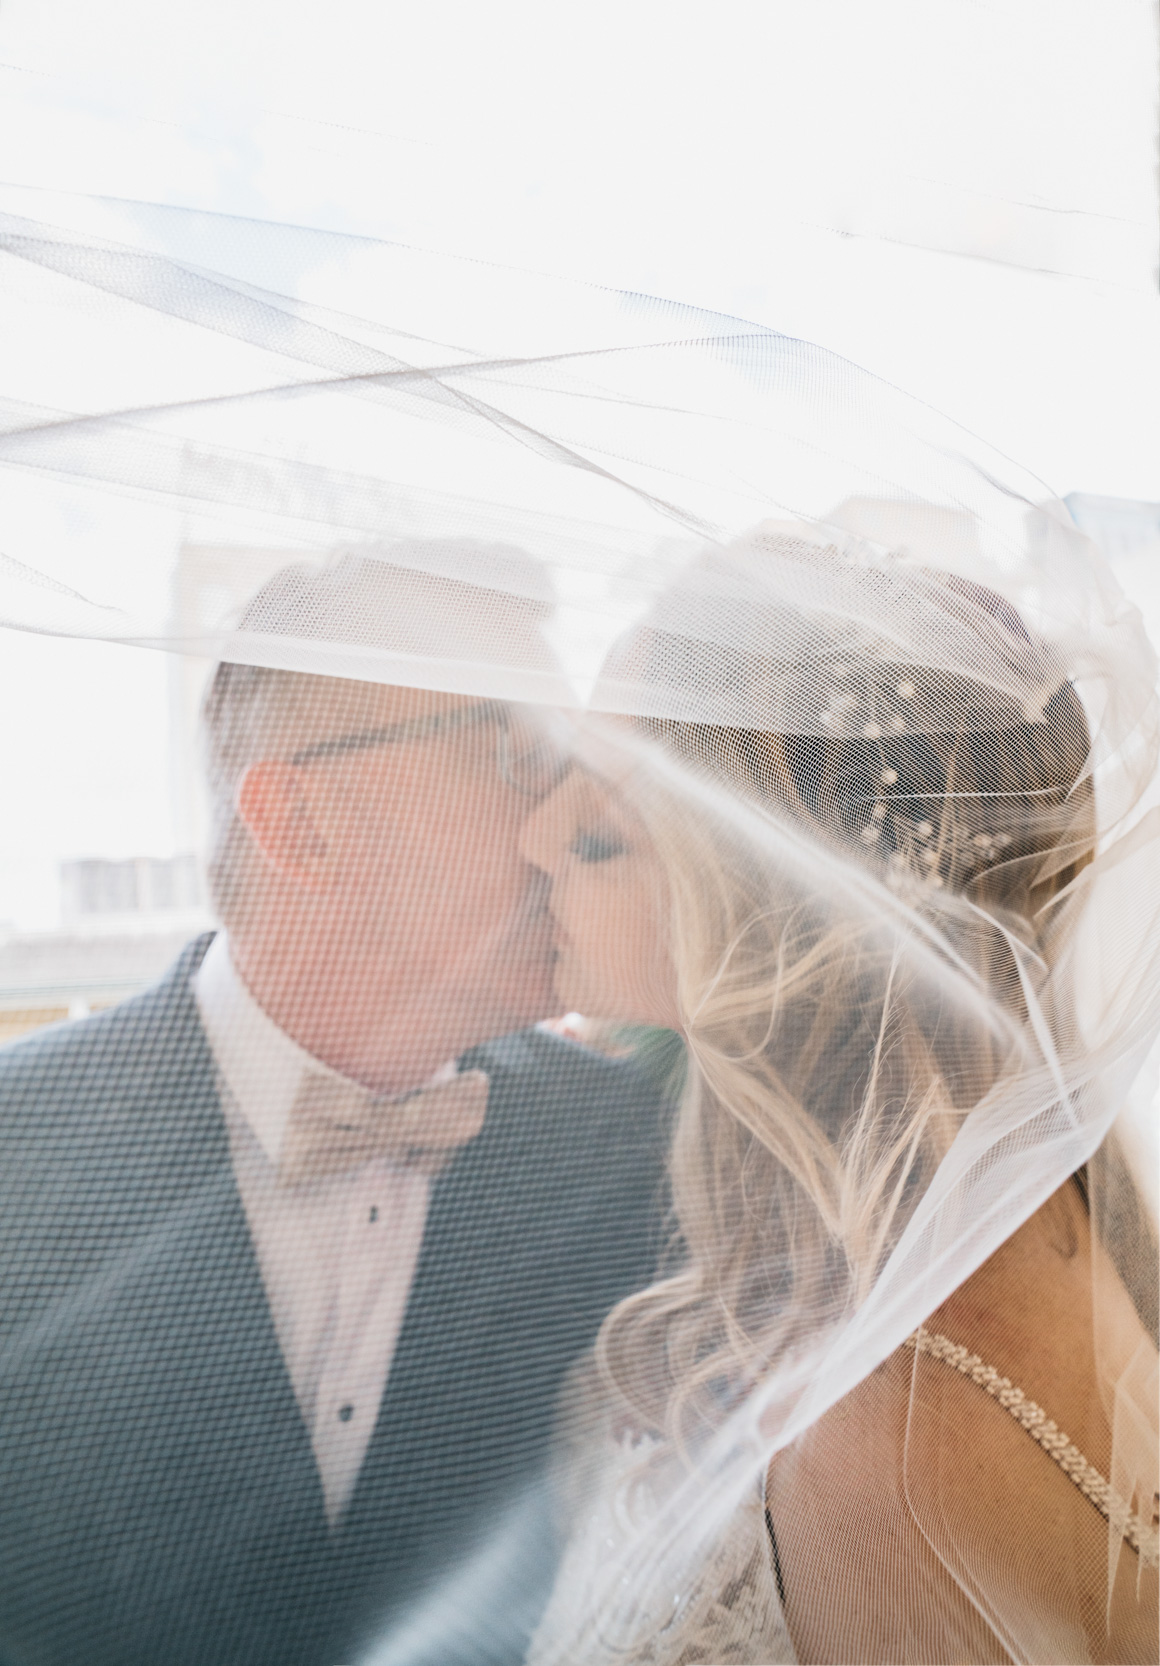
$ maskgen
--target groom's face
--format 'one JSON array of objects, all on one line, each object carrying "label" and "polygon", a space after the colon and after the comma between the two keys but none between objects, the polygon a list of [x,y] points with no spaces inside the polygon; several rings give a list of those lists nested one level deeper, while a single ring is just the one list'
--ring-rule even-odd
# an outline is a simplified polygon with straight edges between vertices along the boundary
[{"label": "groom's face", "polygon": [[520,828],[535,800],[510,769],[513,730],[506,709],[439,692],[375,687],[355,691],[290,758],[256,765],[242,782],[241,812],[296,906],[308,938],[301,947],[315,970],[313,999],[330,1007],[332,1023],[348,1026],[362,1049],[379,1037],[386,1056],[414,1050],[434,1030],[435,1063],[488,1036],[519,1028],[554,1011],[551,977],[551,934],[542,878],[519,852]]}]

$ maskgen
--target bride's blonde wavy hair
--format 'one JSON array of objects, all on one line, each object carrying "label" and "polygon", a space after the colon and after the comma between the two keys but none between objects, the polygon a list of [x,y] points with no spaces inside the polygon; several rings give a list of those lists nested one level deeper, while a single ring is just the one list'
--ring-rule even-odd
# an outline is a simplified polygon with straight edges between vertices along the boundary
[{"label": "bride's blonde wavy hair", "polygon": [[[966,1114],[993,1088],[1013,1059],[1011,1045],[976,1021],[956,1017],[903,975],[878,926],[835,925],[822,900],[790,887],[756,845],[717,816],[652,788],[633,797],[669,884],[671,941],[687,1064],[670,1161],[676,1234],[671,1272],[611,1311],[596,1343],[600,1373],[643,1426],[666,1433],[687,1451],[780,1356],[861,1301]],[[937,924],[1017,1033],[1027,1014],[1012,938],[1049,963],[1069,920],[1059,897],[1093,854],[1095,832],[1088,724],[1078,694],[1065,678],[1033,717],[967,679],[942,675],[937,704],[953,717],[937,732],[875,736],[790,735],[711,725],[639,720],[636,727],[682,768],[745,805],[864,865]],[[970,586],[989,614],[1030,641],[1004,602]],[[649,653],[647,633],[637,633],[632,652],[638,668]],[[990,719],[978,726],[981,697]]]}]

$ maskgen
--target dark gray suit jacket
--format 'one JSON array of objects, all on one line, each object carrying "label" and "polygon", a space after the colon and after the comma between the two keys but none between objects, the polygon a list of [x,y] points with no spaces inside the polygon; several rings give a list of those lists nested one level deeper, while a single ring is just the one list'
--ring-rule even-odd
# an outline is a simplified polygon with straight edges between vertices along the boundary
[{"label": "dark gray suit jacket", "polygon": [[[105,1015],[38,1035],[0,1055],[0,1663],[22,1666],[346,1666],[395,1627],[400,1661],[514,1661],[546,1591],[555,1551],[537,1503],[560,1381],[616,1300],[652,1275],[664,1210],[665,1110],[635,1071],[535,1031],[483,1046],[461,1062],[486,1068],[492,1083],[485,1130],[435,1183],[420,1262],[376,1427],[342,1528],[329,1532],[313,1455],[276,1339],[232,1168],[211,1058],[188,984],[209,939],[192,944],[160,985]],[[444,1640],[402,1644],[417,1610],[443,1623]],[[488,1562],[497,1525],[504,1524],[515,1551]],[[475,1564],[474,1613],[452,1614]]]}]

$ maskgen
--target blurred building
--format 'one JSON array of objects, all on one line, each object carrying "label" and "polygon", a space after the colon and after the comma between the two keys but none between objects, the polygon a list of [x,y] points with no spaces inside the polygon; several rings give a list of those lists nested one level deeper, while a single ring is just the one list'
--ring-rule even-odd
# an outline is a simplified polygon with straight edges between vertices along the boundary
[{"label": "blurred building", "polygon": [[147,986],[163,973],[186,941],[208,927],[195,857],[188,853],[165,859],[145,857],[123,860],[79,859],[61,863],[61,930],[0,935],[0,1045],[47,1024],[83,1017],[113,1005]]},{"label": "blurred building", "polygon": [[0,938],[0,1046],[35,1029],[71,1018],[80,1018],[113,1005],[148,986],[164,972],[197,929],[170,926],[166,929],[119,936],[41,933]]},{"label": "blurred building", "polygon": [[165,859],[142,857],[123,860],[83,859],[61,863],[61,914],[66,926],[81,920],[120,915],[153,915],[162,911],[196,909],[202,901],[196,860],[192,852]]},{"label": "blurred building", "polygon": [[1160,555],[1160,503],[1113,498],[1083,493],[1071,493],[1064,501],[1075,522],[1096,541],[1113,564],[1137,558],[1150,552],[1155,557]]},{"label": "blurred building", "polygon": [[170,655],[167,762],[175,841],[182,853],[167,857],[75,858],[60,863],[60,929],[19,933],[0,929],[0,1045],[41,1026],[98,1012],[143,989],[165,971],[184,943],[210,925],[200,875],[209,821],[197,728],[201,697],[219,651],[252,595],[282,566],[311,557],[303,550],[186,544],[180,550],[173,578],[170,633],[186,650]]},{"label": "blurred building", "polygon": [[1075,522],[1101,549],[1127,595],[1140,609],[1154,646],[1160,651],[1160,503],[1106,497],[1093,494],[1072,493],[1064,501]]}]

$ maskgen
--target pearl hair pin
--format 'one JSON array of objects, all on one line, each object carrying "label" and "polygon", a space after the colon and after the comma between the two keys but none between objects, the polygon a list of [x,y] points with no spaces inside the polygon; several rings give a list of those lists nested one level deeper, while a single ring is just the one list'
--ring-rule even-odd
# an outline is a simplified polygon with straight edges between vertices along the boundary
[{"label": "pearl hair pin", "polygon": [[[972,832],[956,820],[944,818],[938,832],[932,820],[911,821],[908,817],[892,812],[888,801],[876,796],[866,822],[859,830],[860,841],[869,848],[880,845],[888,831],[895,847],[889,858],[887,881],[896,887],[904,883],[907,875],[928,889],[943,889],[945,881],[939,867],[956,868],[960,874],[977,868],[1010,845],[1012,837],[1005,833]],[[859,705],[873,713],[878,698],[869,689],[860,701],[849,685],[851,666],[841,661],[830,668],[834,681],[826,709],[819,714],[820,725],[833,737],[844,735],[873,742],[908,732],[908,720],[901,710],[875,714],[860,723],[857,716]],[[894,686],[893,696],[910,706],[920,693],[915,679],[903,675]],[[884,764],[879,773],[880,790],[898,787],[899,770]]]}]

